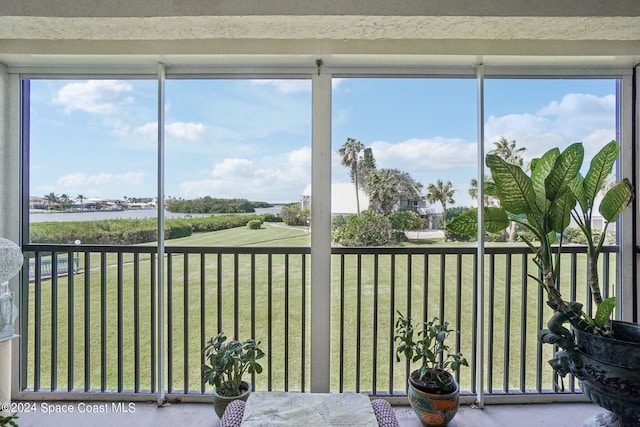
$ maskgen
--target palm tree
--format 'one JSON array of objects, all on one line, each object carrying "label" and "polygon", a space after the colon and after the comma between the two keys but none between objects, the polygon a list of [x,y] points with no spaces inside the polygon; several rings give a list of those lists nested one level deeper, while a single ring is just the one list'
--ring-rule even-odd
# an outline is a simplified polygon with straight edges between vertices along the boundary
[{"label": "palm tree", "polygon": [[[509,142],[503,136],[498,141],[494,142],[494,149],[488,153],[497,155],[503,159],[508,163],[522,167],[523,165],[523,159],[521,155],[526,149],[525,147],[516,148],[516,140]],[[508,228],[508,242],[516,242],[516,222],[512,221]]]},{"label": "palm tree", "polygon": [[[470,186],[468,192],[472,199],[475,200],[478,198],[478,182],[476,178],[472,178],[470,182]],[[484,198],[484,206],[488,206],[491,196],[487,193],[487,189],[488,185],[491,185],[487,176],[485,176],[485,183],[484,190],[485,190],[483,198]]]},{"label": "palm tree", "polygon": [[69,197],[66,193],[63,193],[59,198],[59,204],[62,210],[66,211],[67,210],[72,206],[72,203]]},{"label": "palm tree", "polygon": [[59,199],[57,195],[54,194],[56,193],[51,192],[43,197],[47,202],[47,206],[48,210],[50,210],[52,205],[57,204]]},{"label": "palm tree", "polygon": [[413,201],[421,199],[422,184],[413,179],[409,173],[401,171],[397,169],[381,169],[379,170],[373,170],[368,176],[365,186],[365,190],[370,200],[370,208],[376,209],[381,213],[386,216],[390,214],[401,200]]},{"label": "palm tree", "polygon": [[454,204],[453,194],[457,191],[456,190],[450,180],[443,184],[442,180],[437,180],[435,185],[432,183],[427,186],[427,200],[431,203],[440,202],[443,210],[443,228],[446,229],[447,207],[447,203]]},{"label": "palm tree", "polygon": [[81,209],[79,210],[84,211],[84,199],[86,198],[83,194],[79,194],[76,198],[80,200],[81,208]]},{"label": "palm tree", "polygon": [[511,142],[507,141],[505,137],[500,137],[498,141],[494,142],[494,149],[488,152],[490,154],[494,154],[499,156],[507,162],[519,166],[523,166],[523,159],[521,155],[526,149],[525,147],[516,148],[516,141],[512,140]]},{"label": "palm tree", "polygon": [[350,170],[351,178],[355,185],[356,194],[357,212],[358,216],[360,213],[359,192],[358,177],[358,166],[360,153],[364,148],[364,144],[353,138],[347,137],[346,141],[340,148],[338,152],[341,157],[341,164],[349,168]]},{"label": "palm tree", "polygon": [[478,196],[478,182],[476,178],[472,178],[470,182],[470,186],[468,192],[470,196],[473,200],[476,200]]},{"label": "palm tree", "polygon": [[367,180],[369,175],[376,170],[376,164],[371,147],[368,147],[363,150],[363,155],[358,164],[357,172],[360,185],[363,187]]}]

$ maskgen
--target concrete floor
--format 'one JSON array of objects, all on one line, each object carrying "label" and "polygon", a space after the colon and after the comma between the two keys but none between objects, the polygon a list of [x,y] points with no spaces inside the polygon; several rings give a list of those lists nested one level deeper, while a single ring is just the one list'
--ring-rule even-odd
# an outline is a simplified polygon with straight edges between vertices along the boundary
[{"label": "concrete floor", "polygon": [[[18,424],[22,427],[36,426],[57,427],[128,427],[200,426],[207,427],[215,427],[219,425],[219,421],[210,404],[192,403],[178,403],[161,408],[149,403],[125,403],[118,407],[111,403],[93,402],[80,403],[58,402],[36,402],[22,409],[34,411],[19,413]],[[584,420],[601,411],[600,407],[585,403],[570,404],[488,405],[482,410],[463,405],[449,427],[499,427],[503,426],[526,427],[546,426],[559,427],[581,427]],[[401,427],[420,427],[421,424],[410,407],[394,407],[395,413]],[[52,413],[52,411],[65,409],[73,412],[61,413]]]}]

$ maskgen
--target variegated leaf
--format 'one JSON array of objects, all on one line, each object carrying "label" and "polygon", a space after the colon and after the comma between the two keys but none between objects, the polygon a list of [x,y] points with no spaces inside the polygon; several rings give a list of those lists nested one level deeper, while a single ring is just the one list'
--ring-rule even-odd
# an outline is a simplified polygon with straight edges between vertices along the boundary
[{"label": "variegated leaf", "polygon": [[557,159],[551,171],[545,181],[545,190],[547,200],[553,200],[562,195],[563,192],[567,190],[570,182],[575,179],[582,165],[584,154],[584,149],[581,143],[574,143],[561,153]]},{"label": "variegated leaf", "polygon": [[627,179],[623,179],[606,193],[600,205],[599,210],[605,221],[610,222],[615,222],[618,216],[629,204],[633,199],[633,190],[631,184]]},{"label": "variegated leaf", "polygon": [[527,214],[536,210],[535,201],[535,194],[531,180],[523,171],[519,166],[513,165],[506,162],[498,156],[490,154],[486,156],[486,164],[491,170],[493,179],[496,185],[497,193],[503,207],[508,211],[515,214]]}]

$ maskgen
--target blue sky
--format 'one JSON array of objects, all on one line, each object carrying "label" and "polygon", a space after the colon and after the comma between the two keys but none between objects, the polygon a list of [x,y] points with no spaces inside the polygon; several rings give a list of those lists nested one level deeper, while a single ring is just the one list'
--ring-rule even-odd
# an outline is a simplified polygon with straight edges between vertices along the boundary
[{"label": "blue sky", "polygon": [[[310,179],[311,143],[311,82],[307,80],[166,80],[166,196],[192,198],[204,196],[235,197],[274,202],[297,201]],[[156,193],[157,82],[142,80],[33,80],[31,86],[31,112],[30,195],[42,196],[49,193],[102,198],[153,197]],[[333,79],[333,182],[349,182],[349,175],[336,152],[349,136],[372,148],[379,168],[397,168],[408,172],[425,186],[437,179],[451,180],[458,191],[455,197],[458,206],[472,204],[467,192],[470,179],[476,175],[476,81],[472,79],[355,79]],[[589,154],[615,137],[615,80],[518,80],[489,79],[485,80],[485,136],[488,149],[501,135],[527,148],[525,159],[539,156],[550,147],[583,141]]]}]

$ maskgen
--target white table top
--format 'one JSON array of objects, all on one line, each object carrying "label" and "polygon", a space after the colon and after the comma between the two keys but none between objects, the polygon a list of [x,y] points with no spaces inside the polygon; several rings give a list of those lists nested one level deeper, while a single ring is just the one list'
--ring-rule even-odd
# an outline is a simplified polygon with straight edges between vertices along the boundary
[{"label": "white table top", "polygon": [[302,427],[317,426],[372,427],[379,426],[369,399],[366,395],[355,393],[337,393],[333,394],[317,393],[282,392],[252,392],[247,400],[241,426],[246,427],[269,426],[298,426]]}]

